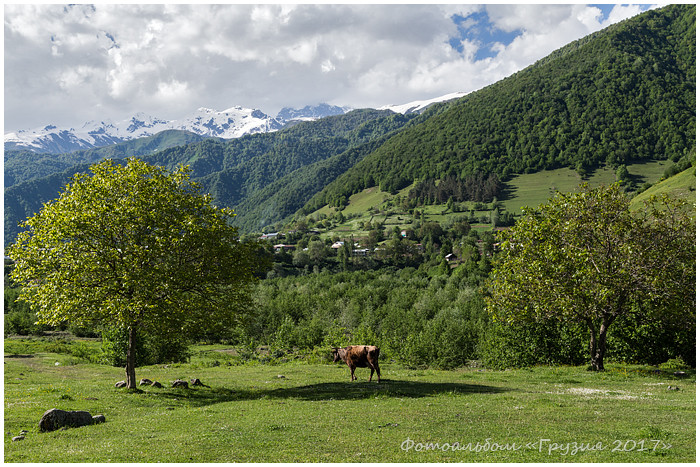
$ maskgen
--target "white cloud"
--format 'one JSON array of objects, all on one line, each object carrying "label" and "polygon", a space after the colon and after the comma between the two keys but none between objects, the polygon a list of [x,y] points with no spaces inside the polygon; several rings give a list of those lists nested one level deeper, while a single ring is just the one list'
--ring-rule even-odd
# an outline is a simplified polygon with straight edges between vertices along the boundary
[{"label": "white cloud", "polygon": [[[236,105],[255,107],[272,114],[282,107],[326,102],[361,107],[407,102],[459,91],[472,91],[517,71],[566,43],[639,11],[639,6],[616,6],[602,25],[597,8],[579,5],[195,5],[5,5],[5,131],[53,123],[71,125],[98,118],[124,119],[140,111],[164,118],[178,118],[201,106],[223,109]],[[449,46],[447,41],[460,35],[451,15],[466,16],[476,11],[486,11],[494,26],[506,31],[523,31],[511,44],[495,44],[496,57],[474,62],[477,44],[464,39],[462,54]]]}]

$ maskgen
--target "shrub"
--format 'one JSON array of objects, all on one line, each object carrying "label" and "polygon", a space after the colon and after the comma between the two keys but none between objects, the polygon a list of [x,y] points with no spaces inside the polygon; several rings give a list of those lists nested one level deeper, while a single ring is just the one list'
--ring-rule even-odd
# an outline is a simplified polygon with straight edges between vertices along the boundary
[{"label": "shrub", "polygon": [[36,324],[37,319],[35,314],[31,309],[29,303],[23,300],[17,300],[20,292],[20,288],[4,288],[4,307],[5,312],[4,323],[4,335],[7,336],[12,334],[21,335],[41,335],[45,330],[52,329],[49,326]]},{"label": "shrub", "polygon": [[669,370],[685,370],[690,368],[681,357],[673,358],[658,366],[660,369]]},{"label": "shrub", "polygon": [[553,320],[541,323],[516,323],[509,326],[501,323],[493,323],[485,333],[479,345],[479,356],[485,366],[497,369],[513,368],[540,365],[554,365],[558,364],[577,365],[584,364],[587,360],[587,335],[585,330]]}]

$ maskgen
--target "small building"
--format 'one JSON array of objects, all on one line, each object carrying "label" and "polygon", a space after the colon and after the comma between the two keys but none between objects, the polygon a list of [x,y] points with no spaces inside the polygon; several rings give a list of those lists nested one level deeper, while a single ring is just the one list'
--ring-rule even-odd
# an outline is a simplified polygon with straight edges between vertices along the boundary
[{"label": "small building", "polygon": [[296,247],[295,245],[277,244],[279,245],[274,245],[274,248],[275,252],[281,252],[282,250],[287,251],[291,251],[295,249]]}]

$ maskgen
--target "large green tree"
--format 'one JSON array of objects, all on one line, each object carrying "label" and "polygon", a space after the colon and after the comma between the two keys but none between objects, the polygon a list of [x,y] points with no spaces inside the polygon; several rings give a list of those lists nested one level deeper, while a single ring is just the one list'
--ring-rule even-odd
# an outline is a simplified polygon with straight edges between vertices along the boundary
[{"label": "large green tree", "polygon": [[650,320],[684,320],[692,325],[695,321],[695,222],[686,202],[665,197],[651,200],[642,211],[630,211],[630,200],[617,184],[593,189],[583,184],[580,191],[567,194],[558,193],[554,199],[536,209],[526,209],[523,218],[511,229],[502,235],[499,255],[487,285],[487,301],[490,315],[506,323],[555,318],[585,325],[590,333],[591,368],[603,371],[608,328],[621,316],[641,316]]},{"label": "large green tree", "polygon": [[189,180],[189,169],[183,166],[172,172],[132,158],[123,167],[108,160],[91,167],[92,175],[77,174],[56,200],[46,203],[39,213],[23,222],[26,229],[7,252],[16,264],[12,279],[25,285],[21,298],[28,300],[36,311],[39,322],[54,325],[64,322],[99,325],[128,330],[129,342],[126,358],[126,380],[128,388],[135,388],[135,342],[137,333],[149,333],[162,336],[185,335],[195,330],[231,325],[247,311],[250,303],[250,285],[254,278],[253,252],[250,245],[239,241],[237,230],[230,225],[231,210],[212,207],[210,196],[201,194],[198,186]]}]

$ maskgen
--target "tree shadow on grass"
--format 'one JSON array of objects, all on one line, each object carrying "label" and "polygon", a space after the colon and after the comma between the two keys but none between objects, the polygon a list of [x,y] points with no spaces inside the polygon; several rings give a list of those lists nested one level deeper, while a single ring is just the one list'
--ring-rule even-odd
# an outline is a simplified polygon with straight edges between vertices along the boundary
[{"label": "tree shadow on grass", "polygon": [[510,389],[483,385],[456,383],[439,383],[396,380],[385,380],[380,383],[354,382],[332,382],[273,389],[256,388],[248,389],[233,389],[221,387],[205,388],[181,389],[162,391],[153,391],[152,395],[170,397],[188,401],[188,405],[195,406],[202,406],[225,402],[241,400],[274,399],[295,399],[307,401],[351,400],[401,398],[421,398],[446,394],[457,395],[480,394],[495,394],[508,391]]}]

